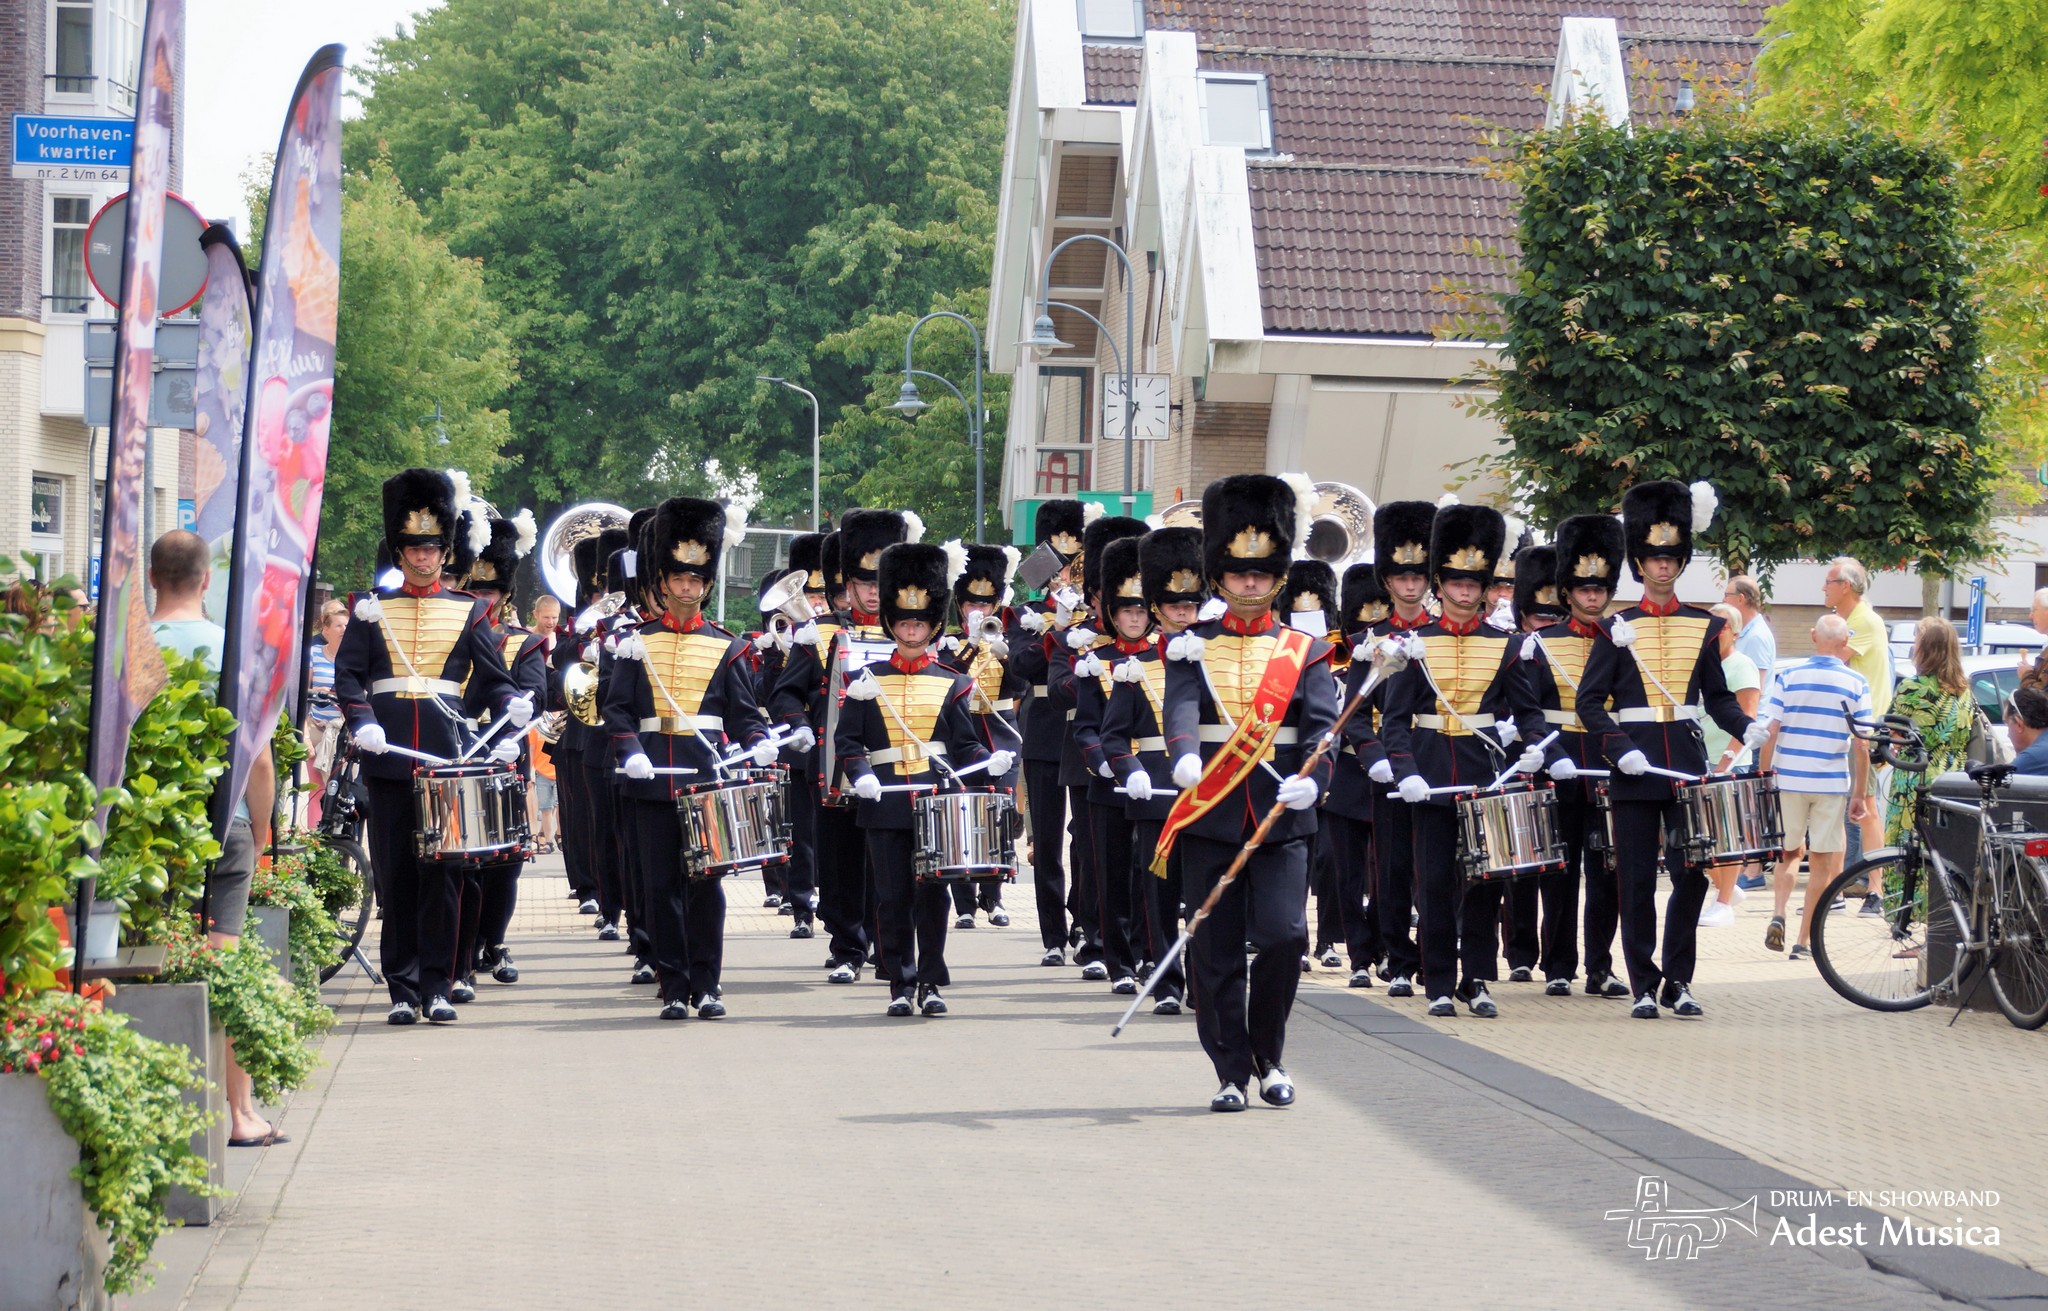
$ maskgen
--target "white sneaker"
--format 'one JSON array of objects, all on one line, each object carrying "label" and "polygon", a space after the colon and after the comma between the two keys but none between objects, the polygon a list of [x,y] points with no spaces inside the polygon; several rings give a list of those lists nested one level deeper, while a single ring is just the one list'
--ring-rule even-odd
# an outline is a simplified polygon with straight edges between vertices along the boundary
[{"label": "white sneaker", "polygon": [[1703,927],[1725,927],[1733,924],[1734,912],[1732,905],[1716,900],[1703,910],[1698,919],[1698,926]]},{"label": "white sneaker", "polygon": [[1738,905],[1747,899],[1748,894],[1740,885],[1739,881],[1730,885],[1734,896],[1730,905]]}]

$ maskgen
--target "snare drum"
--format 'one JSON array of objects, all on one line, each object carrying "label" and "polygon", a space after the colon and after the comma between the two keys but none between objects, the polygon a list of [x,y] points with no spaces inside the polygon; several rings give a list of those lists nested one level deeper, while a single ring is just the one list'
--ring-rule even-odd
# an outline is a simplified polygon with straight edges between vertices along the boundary
[{"label": "snare drum", "polygon": [[1460,854],[1468,882],[1483,882],[1563,870],[1566,855],[1558,823],[1555,791],[1548,782],[1523,782],[1489,793],[1461,797],[1458,801]]},{"label": "snare drum", "polygon": [[1595,854],[1611,869],[1615,847],[1613,829],[1613,816],[1608,779],[1588,779],[1586,785],[1590,804],[1594,812],[1586,826],[1584,844],[1588,851]]},{"label": "snare drum", "polygon": [[791,831],[781,768],[770,768],[730,772],[724,782],[701,784],[683,789],[674,796],[685,844],[684,867],[691,878],[721,878],[788,858]]},{"label": "snare drum", "polygon": [[973,790],[917,796],[912,799],[913,825],[916,848],[914,869],[918,880],[994,880],[1015,878],[1015,859],[1011,818],[1015,804],[1009,793],[995,790]]},{"label": "snare drum", "polygon": [[1784,827],[1774,773],[1764,773],[1711,778],[1677,786],[1680,841],[1689,861],[1699,867],[1772,861],[1783,855]]},{"label": "snare drum", "polygon": [[524,781],[510,765],[486,762],[423,766],[415,771],[416,851],[420,860],[468,865],[494,864],[520,857],[528,841]]}]

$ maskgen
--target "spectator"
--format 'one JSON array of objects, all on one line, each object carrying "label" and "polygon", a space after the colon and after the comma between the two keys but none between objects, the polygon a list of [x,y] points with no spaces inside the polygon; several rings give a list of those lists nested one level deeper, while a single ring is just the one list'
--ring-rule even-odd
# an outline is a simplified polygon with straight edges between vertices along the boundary
[{"label": "spectator", "polygon": [[2016,755],[2011,765],[2017,774],[2048,775],[2048,693],[2036,688],[2021,688],[2008,698],[2005,707],[2005,718]]},{"label": "spectator", "polygon": [[551,653],[554,637],[559,623],[560,603],[555,596],[544,594],[537,600],[532,608],[530,626],[532,631],[548,643]]},{"label": "spectator", "polygon": [[1724,603],[1741,617],[1737,626],[1736,649],[1752,661],[1759,672],[1762,687],[1768,687],[1777,662],[1777,647],[1774,632],[1761,611],[1763,601],[1760,586],[1753,577],[1745,574],[1730,578],[1725,590]]},{"label": "spectator", "polygon": [[[1759,754],[1764,768],[1776,767],[1787,846],[1804,846],[1809,858],[1804,917],[1790,959],[1809,957],[1810,926],[1818,899],[1842,868],[1846,836],[1844,822],[1860,823],[1871,806],[1867,796],[1869,755],[1849,732],[1845,711],[1867,723],[1871,714],[1869,686],[1849,664],[1851,629],[1839,614],[1822,614],[1811,633],[1816,656],[1783,670],[1762,717],[1771,726]],[[1784,949],[1784,914],[1793,883],[1796,857],[1789,851],[1774,873],[1774,913],[1766,933],[1766,946],[1775,951]]]},{"label": "spectator", "polygon": [[[1738,635],[1742,627],[1741,615],[1732,604],[1713,606],[1711,612],[1725,622],[1719,633],[1719,652],[1728,689],[1734,694],[1744,715],[1753,718],[1758,714],[1763,683],[1757,664],[1739,649]],[[1700,926],[1719,927],[1733,923],[1733,906],[1743,898],[1737,881],[1745,867],[1734,865],[1719,865],[1707,871],[1718,895],[1699,916]],[[1709,760],[1717,761],[1716,770],[1738,769],[1749,763],[1749,750],[1731,737],[1709,718],[1702,723]]]},{"label": "spectator", "polygon": [[529,823],[534,836],[536,855],[552,854],[558,844],[558,796],[554,763],[539,732],[539,725],[538,721],[528,727],[528,757],[533,767],[533,786],[529,793]]},{"label": "spectator", "polygon": [[[2023,653],[2019,657],[2018,667],[2021,686],[2040,688],[2048,687],[2048,657]],[[2048,635],[2048,587],[2036,591],[2033,595],[2029,614],[2030,624],[2037,633]]]},{"label": "spectator", "polygon": [[[1945,618],[1923,617],[1915,629],[1913,660],[1916,673],[1900,682],[1892,704],[1891,711],[1912,721],[1929,753],[1929,765],[1924,774],[1893,770],[1887,808],[1885,838],[1887,845],[1900,843],[1913,821],[1917,791],[1939,774],[1963,768],[1975,720],[1974,707],[1955,629]],[[1875,895],[1865,895],[1864,912],[1877,914],[1881,908]]]},{"label": "spectator", "polygon": [[324,604],[310,657],[309,705],[304,729],[310,782],[304,824],[310,829],[319,823],[323,789],[329,776],[343,718],[333,698],[334,671],[331,655],[347,625],[348,614],[346,602],[332,598]]},{"label": "spectator", "polygon": [[[190,530],[172,530],[151,546],[149,575],[157,600],[152,629],[160,646],[185,657],[200,656],[217,676],[226,642],[224,630],[206,618],[203,604],[211,574],[206,542]],[[220,859],[207,871],[205,887],[209,942],[221,947],[238,942],[245,922],[249,891],[258,853],[269,846],[271,818],[275,803],[276,777],[270,749],[266,743],[253,764],[244,797],[238,799]],[[230,1115],[230,1146],[254,1146],[286,1141],[254,1108],[251,1080],[238,1063],[230,1040],[224,1084]]]},{"label": "spectator", "polygon": [[[1870,583],[1867,569],[1850,557],[1839,557],[1830,563],[1823,587],[1825,604],[1850,625],[1849,667],[1864,677],[1869,693],[1871,714],[1881,717],[1889,712],[1893,686],[1888,635],[1882,619],[1864,597]],[[1875,849],[1882,844],[1882,808],[1874,804],[1865,808],[1865,820],[1849,829],[1846,859],[1851,862],[1859,860],[1865,850]],[[1882,798],[1886,781],[1883,769],[1867,770],[1868,796]]]}]

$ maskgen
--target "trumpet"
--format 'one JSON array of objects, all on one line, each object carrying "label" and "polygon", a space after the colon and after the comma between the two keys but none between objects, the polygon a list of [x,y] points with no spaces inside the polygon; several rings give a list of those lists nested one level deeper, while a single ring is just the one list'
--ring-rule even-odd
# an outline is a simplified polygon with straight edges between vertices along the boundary
[{"label": "trumpet", "polygon": [[972,636],[976,644],[983,644],[1004,638],[1005,627],[1002,619],[993,615],[987,615],[975,626]]}]

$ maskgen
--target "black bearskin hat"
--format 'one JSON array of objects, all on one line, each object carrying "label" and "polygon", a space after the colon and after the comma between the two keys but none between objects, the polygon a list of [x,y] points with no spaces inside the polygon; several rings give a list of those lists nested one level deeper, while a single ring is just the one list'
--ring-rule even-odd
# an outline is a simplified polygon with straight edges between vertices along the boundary
[{"label": "black bearskin hat", "polygon": [[1060,498],[1043,501],[1036,510],[1034,521],[1034,541],[1048,546],[1059,555],[1062,564],[1069,563],[1082,549],[1082,535],[1089,518],[1102,513],[1099,505],[1068,498]]},{"label": "black bearskin hat", "polygon": [[631,548],[644,555],[647,551],[646,532],[647,524],[652,521],[655,511],[654,507],[645,507],[633,511],[628,520],[627,531]]},{"label": "black bearskin hat", "polygon": [[1342,632],[1358,632],[1389,617],[1392,613],[1390,595],[1378,575],[1376,565],[1369,563],[1360,563],[1348,567],[1341,580],[1341,602]]},{"label": "black bearskin hat", "polygon": [[1139,560],[1145,597],[1154,607],[1183,602],[1201,603],[1209,597],[1204,578],[1201,529],[1189,526],[1176,526],[1154,530],[1139,541]]},{"label": "black bearskin hat", "polygon": [[1535,534],[1519,520],[1508,519],[1505,525],[1503,551],[1496,562],[1492,585],[1513,584],[1517,581],[1521,551],[1537,542]]},{"label": "black bearskin hat", "polygon": [[1515,556],[1513,608],[1518,621],[1534,618],[1560,623],[1569,618],[1569,608],[1557,586],[1557,549],[1550,545],[1533,545],[1522,548]]},{"label": "black bearskin hat", "polygon": [[1454,503],[1438,507],[1432,526],[1430,544],[1430,568],[1432,580],[1439,585],[1448,580],[1467,579],[1486,585],[1492,580],[1497,560],[1504,547],[1505,521],[1500,512],[1489,507]]},{"label": "black bearskin hat", "polygon": [[1007,603],[1012,579],[1021,557],[1017,547],[980,544],[969,544],[964,549],[965,566],[953,586],[954,599],[959,606],[984,605],[993,610]]},{"label": "black bearskin hat", "polygon": [[577,608],[588,606],[598,595],[602,580],[601,574],[604,561],[600,555],[598,537],[592,536],[578,541],[571,549],[571,561],[577,581]]},{"label": "black bearskin hat", "polygon": [[1679,560],[1681,569],[1691,560],[1694,526],[1694,498],[1686,486],[1675,481],[1662,481],[1636,485],[1625,492],[1622,504],[1622,516],[1626,532],[1627,550],[1632,570],[1640,581],[1639,561],[1652,557],[1670,557]]},{"label": "black bearskin hat", "polygon": [[879,617],[885,633],[897,621],[909,618],[924,619],[933,626],[934,636],[945,621],[950,591],[946,550],[936,544],[896,543],[881,549],[876,571],[879,585]]},{"label": "black bearskin hat", "polygon": [[1437,507],[1428,501],[1395,501],[1379,505],[1374,516],[1374,574],[1384,590],[1388,578],[1409,574],[1428,575],[1428,548]]},{"label": "black bearskin hat", "polygon": [[1618,585],[1625,546],[1625,536],[1622,522],[1612,515],[1577,515],[1563,521],[1556,531],[1556,581],[1562,595],[1580,586],[1599,585],[1612,592]]},{"label": "black bearskin hat", "polygon": [[828,590],[821,562],[825,534],[807,533],[795,537],[791,543],[788,560],[788,570],[802,571],[807,575],[803,590],[808,593],[822,593]]},{"label": "black bearskin hat", "polygon": [[629,548],[629,535],[625,528],[606,528],[595,538],[597,559],[601,562],[602,573],[596,592],[600,596],[614,592],[626,592],[630,598],[632,592],[628,580],[622,573],[624,563],[618,557]]},{"label": "black bearskin hat", "polygon": [[1282,623],[1291,623],[1292,616],[1308,612],[1318,612],[1323,616],[1325,634],[1341,632],[1341,625],[1337,622],[1339,597],[1335,572],[1329,564],[1320,559],[1295,560],[1290,566],[1285,583],[1274,604],[1275,613]]},{"label": "black bearskin hat", "polygon": [[657,506],[646,527],[646,555],[642,567],[651,575],[693,574],[708,581],[717,579],[720,557],[726,544],[729,521],[727,509],[705,498],[670,497]]},{"label": "black bearskin hat", "polygon": [[845,591],[845,580],[841,566],[841,553],[842,535],[838,529],[824,536],[819,549],[819,570],[823,577],[828,598]]},{"label": "black bearskin hat", "polygon": [[470,586],[482,586],[508,595],[512,592],[518,561],[526,555],[534,543],[535,531],[531,513],[523,510],[514,520],[495,518],[490,520],[490,540],[478,554],[466,576]]},{"label": "black bearskin hat", "polygon": [[840,565],[843,577],[849,580],[873,581],[877,579],[881,554],[889,546],[900,543],[919,543],[924,525],[913,513],[891,510],[859,509],[847,511],[841,519],[840,535]]},{"label": "black bearskin hat", "polygon": [[1087,523],[1082,534],[1082,591],[1085,598],[1094,598],[1102,587],[1101,554],[1110,543],[1127,538],[1142,537],[1149,529],[1142,520],[1121,516],[1101,516]]},{"label": "black bearskin hat", "polygon": [[1260,473],[1227,476],[1209,484],[1202,496],[1202,524],[1205,568],[1211,584],[1218,584],[1227,572],[1262,572],[1284,580],[1301,524],[1296,488],[1281,478]]},{"label": "black bearskin hat", "polygon": [[479,531],[474,526],[481,508],[478,503],[472,501],[470,505],[459,510],[451,547],[444,553],[441,570],[443,578],[458,586],[472,573],[477,556],[476,540],[489,532],[487,527]]},{"label": "black bearskin hat", "polygon": [[1095,569],[1101,593],[1101,608],[1105,617],[1117,608],[1133,605],[1148,609],[1140,560],[1142,536],[1126,535],[1113,538],[1098,551],[1090,549],[1085,567]]},{"label": "black bearskin hat", "polygon": [[438,545],[446,552],[453,549],[458,516],[453,480],[444,472],[423,468],[409,468],[387,478],[383,484],[383,518],[384,540],[395,558],[406,545]]}]

